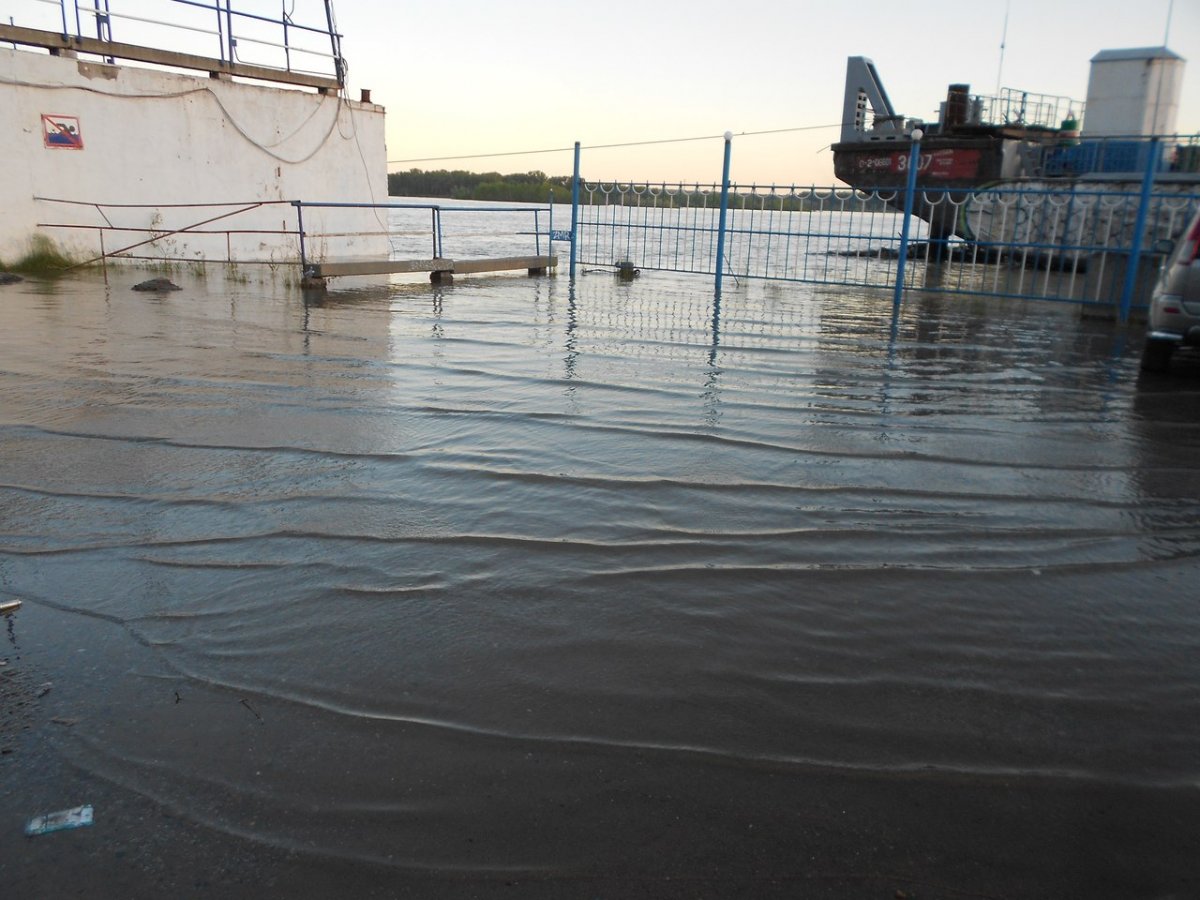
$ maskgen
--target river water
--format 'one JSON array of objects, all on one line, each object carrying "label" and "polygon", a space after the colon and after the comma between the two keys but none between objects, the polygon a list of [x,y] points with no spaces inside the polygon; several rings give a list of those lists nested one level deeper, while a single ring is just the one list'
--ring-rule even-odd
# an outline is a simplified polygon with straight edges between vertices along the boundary
[{"label": "river water", "polygon": [[[0,599],[22,598],[1,655],[49,690],[2,760],[5,877],[27,897],[65,872],[137,895],[192,891],[169,880],[185,865],[137,860],[138,830],[176,829],[232,855],[264,854],[281,886],[291,866],[351,866],[359,889],[421,885],[414,896],[698,896],[1027,896],[1194,895],[1200,761],[1200,464],[1200,378],[1138,379],[1138,329],[1080,319],[1072,307],[912,295],[894,321],[889,295],[845,289],[729,284],[716,304],[707,279],[646,273],[641,279],[480,277],[450,284],[345,285],[307,298],[280,277],[174,274],[183,291],[158,296],[129,291],[142,274],[120,271],[0,288]],[[87,791],[113,797],[92,829],[20,842],[23,817],[88,801]],[[104,856],[116,833],[130,855]],[[213,895],[239,893],[214,875]]]}]

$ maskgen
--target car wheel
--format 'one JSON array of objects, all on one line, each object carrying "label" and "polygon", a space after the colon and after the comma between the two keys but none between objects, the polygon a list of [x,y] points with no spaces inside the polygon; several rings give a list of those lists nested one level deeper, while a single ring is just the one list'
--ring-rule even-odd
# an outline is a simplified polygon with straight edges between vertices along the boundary
[{"label": "car wheel", "polygon": [[1143,351],[1141,362],[1141,368],[1146,371],[1163,373],[1168,371],[1171,357],[1176,346],[1172,341],[1147,339]]}]

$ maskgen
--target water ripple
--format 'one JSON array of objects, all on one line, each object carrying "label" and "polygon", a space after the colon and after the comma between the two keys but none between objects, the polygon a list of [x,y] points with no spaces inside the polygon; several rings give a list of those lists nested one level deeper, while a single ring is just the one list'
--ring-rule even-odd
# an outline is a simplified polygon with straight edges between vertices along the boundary
[{"label": "water ripple", "polygon": [[[756,784],[764,777],[851,774],[887,779],[1194,787],[1200,777],[1200,637],[1194,593],[1200,557],[1200,394],[1191,378],[1172,385],[1137,379],[1136,343],[1118,330],[1038,307],[913,297],[892,329],[888,297],[752,285],[714,299],[675,276],[652,276],[631,287],[588,276],[577,284],[519,279],[338,291],[310,305],[265,290],[251,296],[190,283],[188,304],[171,306],[65,281],[71,315],[56,298],[6,292],[0,324],[0,589],[23,596],[57,660],[56,691],[83,719],[55,740],[82,767],[220,831],[272,847],[426,871],[542,874],[584,866],[588,836],[623,833],[627,784]],[[512,822],[545,823],[536,853],[510,836]]]}]

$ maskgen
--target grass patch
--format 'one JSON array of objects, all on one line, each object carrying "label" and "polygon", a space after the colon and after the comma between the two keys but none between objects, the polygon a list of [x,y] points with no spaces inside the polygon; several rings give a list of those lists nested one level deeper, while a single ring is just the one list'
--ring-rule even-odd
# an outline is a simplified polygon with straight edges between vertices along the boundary
[{"label": "grass patch", "polygon": [[34,275],[58,275],[76,262],[62,253],[50,239],[43,235],[35,235],[30,239],[28,252],[9,267],[8,271]]}]

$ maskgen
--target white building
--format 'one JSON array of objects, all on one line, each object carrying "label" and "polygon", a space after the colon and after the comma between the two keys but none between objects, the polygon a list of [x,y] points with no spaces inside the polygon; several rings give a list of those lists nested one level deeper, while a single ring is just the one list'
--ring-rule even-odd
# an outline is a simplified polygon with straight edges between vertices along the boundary
[{"label": "white building", "polygon": [[1103,50],[1092,58],[1082,134],[1091,137],[1167,135],[1175,134],[1185,62],[1182,57],[1165,47]]},{"label": "white building", "polygon": [[[0,184],[0,262],[18,261],[42,237],[76,261],[134,246],[124,254],[162,259],[293,263],[299,260],[296,211],[289,201],[387,202],[387,175],[383,107],[344,99],[335,91],[245,83],[221,73],[195,75],[77,58],[71,52],[0,48],[0,156],[6,170]],[[376,210],[305,210],[309,259],[386,258],[388,244]]]}]

